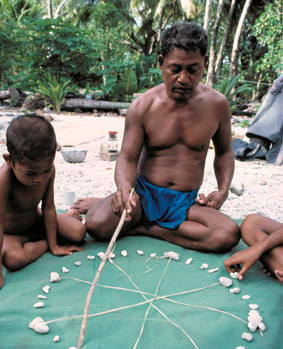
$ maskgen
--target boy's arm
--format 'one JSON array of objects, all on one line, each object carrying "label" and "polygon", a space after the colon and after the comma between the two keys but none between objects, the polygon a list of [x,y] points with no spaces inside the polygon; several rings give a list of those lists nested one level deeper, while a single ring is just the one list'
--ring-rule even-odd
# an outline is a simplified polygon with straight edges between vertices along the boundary
[{"label": "boy's arm", "polygon": [[2,253],[4,228],[6,216],[7,206],[7,202],[11,187],[10,170],[9,170],[4,163],[0,169],[0,289],[1,289],[4,283],[3,279],[2,266]]},{"label": "boy's arm", "polygon": [[283,244],[283,224],[281,227],[270,234],[265,238],[252,246],[242,251],[236,253],[232,256],[223,262],[228,272],[234,271],[234,264],[242,264],[242,268],[239,274],[239,280],[242,280],[247,271],[255,264],[264,253],[274,248]]},{"label": "boy's arm", "polygon": [[42,211],[43,219],[46,231],[47,239],[48,244],[52,254],[55,255],[67,255],[72,254],[72,251],[81,251],[80,247],[74,246],[59,246],[57,243],[57,218],[56,209],[54,203],[54,186],[55,170],[55,166],[54,168],[51,177],[44,196],[42,200]]}]

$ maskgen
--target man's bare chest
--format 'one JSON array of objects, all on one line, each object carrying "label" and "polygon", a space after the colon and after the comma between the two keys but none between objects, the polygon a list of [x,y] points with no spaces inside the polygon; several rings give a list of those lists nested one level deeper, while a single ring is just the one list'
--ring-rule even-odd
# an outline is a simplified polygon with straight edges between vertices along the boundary
[{"label": "man's bare chest", "polygon": [[208,120],[198,120],[194,118],[193,120],[168,120],[165,122],[159,122],[153,126],[153,124],[146,128],[146,135],[145,144],[148,149],[157,150],[168,149],[180,144],[191,150],[198,151],[204,151],[209,145],[210,141],[217,129],[217,124]]}]

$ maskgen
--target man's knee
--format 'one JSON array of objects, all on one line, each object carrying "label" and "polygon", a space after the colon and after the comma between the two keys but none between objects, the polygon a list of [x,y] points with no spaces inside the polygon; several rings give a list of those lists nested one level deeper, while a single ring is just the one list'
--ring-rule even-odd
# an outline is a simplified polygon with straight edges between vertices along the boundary
[{"label": "man's knee", "polygon": [[15,271],[20,269],[27,264],[26,255],[25,257],[24,251],[8,251],[10,252],[6,252],[3,256],[3,264],[7,269],[11,271]]},{"label": "man's knee", "polygon": [[100,241],[109,241],[111,238],[114,232],[109,229],[107,220],[105,220],[100,216],[96,214],[92,214],[91,212],[87,212],[85,224],[87,229],[88,234],[94,238]]},{"label": "man's knee", "polygon": [[222,253],[228,252],[229,251],[239,243],[240,237],[240,231],[239,227],[235,222],[231,220],[232,221],[228,223],[223,227],[216,229],[212,235],[212,239],[213,238],[211,242],[210,247],[211,252]]}]

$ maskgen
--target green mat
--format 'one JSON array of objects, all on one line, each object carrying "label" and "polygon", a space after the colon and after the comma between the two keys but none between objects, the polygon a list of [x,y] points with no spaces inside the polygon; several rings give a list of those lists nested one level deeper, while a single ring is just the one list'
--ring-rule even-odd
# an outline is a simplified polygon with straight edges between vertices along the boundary
[{"label": "green mat", "polygon": [[[230,277],[223,265],[223,261],[236,251],[245,248],[243,241],[230,253],[216,255],[187,250],[164,241],[141,236],[123,238],[116,243],[113,262],[128,274],[138,288],[145,293],[146,299],[152,299],[160,282],[157,297],[181,293],[177,295],[155,300],[149,310],[137,348],[155,349],[179,348],[235,348],[240,345],[249,348],[282,348],[282,286],[275,280],[264,274],[258,262],[248,273],[244,281],[233,280],[233,286],[241,289],[240,294],[231,294],[228,289],[218,284],[208,288],[204,288],[217,283],[220,276]],[[68,348],[77,346],[82,321],[82,317],[67,319],[61,318],[82,315],[89,289],[100,263],[97,253],[106,250],[108,244],[96,242],[88,237],[83,251],[66,257],[55,257],[48,252],[34,263],[17,272],[4,271],[4,286],[0,293],[0,348]],[[133,348],[138,339],[149,304],[145,300],[140,293],[117,289],[112,287],[136,290],[126,275],[113,264],[107,261],[92,297],[89,311],[89,315],[124,307],[126,308],[106,314],[88,318],[83,348],[89,349],[98,348]],[[259,330],[253,333],[252,343],[241,339],[242,332],[250,332],[246,323],[248,315],[250,302],[259,305],[259,310],[267,329],[261,334]],[[39,334],[28,328],[29,323],[37,316],[42,317],[46,322],[57,319],[63,319],[48,324],[50,331],[46,334]],[[37,294],[44,294],[41,288],[47,284],[51,287],[43,308],[34,308],[33,304],[39,301]],[[152,253],[161,256],[169,250],[180,254],[180,260],[176,261],[165,258],[149,258]],[[58,283],[49,283],[50,273],[54,271],[58,272],[62,278]],[[202,263],[208,263],[209,269],[220,268],[217,272],[209,274],[207,270],[199,270]],[[53,338],[57,335],[61,336],[59,342],[53,344]],[[62,266],[71,270],[66,274],[62,274]],[[251,295],[251,300],[243,300],[242,295]],[[121,256],[121,250],[127,250],[128,257]],[[194,258],[190,265],[184,264],[188,258]],[[96,255],[94,261],[86,258],[90,255]],[[183,292],[201,288],[205,289],[187,293]],[[75,261],[82,261],[81,266],[75,266]],[[89,283],[73,280],[68,277],[80,279]],[[143,251],[145,255],[138,255],[137,250]],[[128,308],[131,304],[136,306]]]}]

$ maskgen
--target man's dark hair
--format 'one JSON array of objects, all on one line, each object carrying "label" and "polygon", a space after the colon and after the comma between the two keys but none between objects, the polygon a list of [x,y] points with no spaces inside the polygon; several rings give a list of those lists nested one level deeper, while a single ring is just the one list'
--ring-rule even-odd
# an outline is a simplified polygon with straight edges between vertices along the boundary
[{"label": "man's dark hair", "polygon": [[25,157],[31,160],[39,160],[48,157],[54,157],[56,152],[57,146],[56,137],[54,129],[50,122],[43,117],[36,115],[22,115],[12,119],[7,129],[6,136],[6,145],[13,161],[17,161],[21,162]]},{"label": "man's dark hair", "polygon": [[202,56],[205,56],[207,51],[207,32],[199,25],[195,23],[185,22],[181,22],[173,25],[164,32],[162,39],[162,56],[165,58],[174,48],[178,48],[187,51],[195,51],[199,50]]}]

